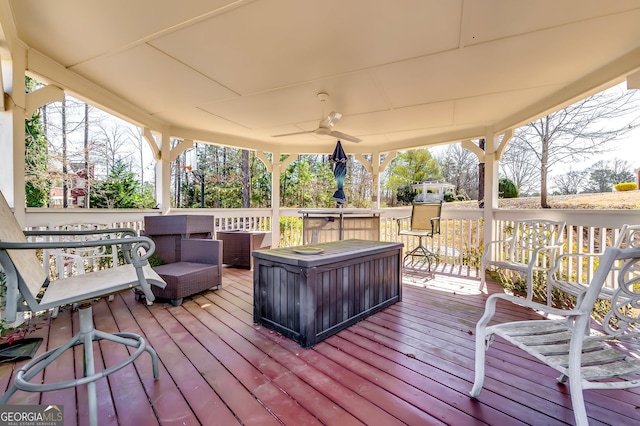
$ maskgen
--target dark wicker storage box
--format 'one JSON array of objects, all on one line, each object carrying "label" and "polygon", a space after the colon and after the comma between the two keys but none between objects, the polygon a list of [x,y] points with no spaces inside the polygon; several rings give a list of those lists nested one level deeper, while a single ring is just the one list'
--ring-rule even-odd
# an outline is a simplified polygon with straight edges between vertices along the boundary
[{"label": "dark wicker storage box", "polygon": [[212,238],[215,225],[213,215],[167,215],[165,216],[145,216],[145,233],[150,236],[163,235],[180,235],[184,237],[188,237],[193,234],[209,233],[208,238]]}]

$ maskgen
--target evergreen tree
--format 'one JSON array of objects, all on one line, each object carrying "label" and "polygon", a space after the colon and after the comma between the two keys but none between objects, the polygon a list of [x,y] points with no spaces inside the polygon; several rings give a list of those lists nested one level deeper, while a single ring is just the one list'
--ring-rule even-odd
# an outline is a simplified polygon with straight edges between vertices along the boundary
[{"label": "evergreen tree", "polygon": [[[45,136],[39,112],[35,112],[30,119],[25,119],[25,175],[26,207],[47,207],[51,185],[48,170],[48,143]],[[25,83],[27,92],[33,91],[38,86],[37,82],[29,77],[26,77]]]},{"label": "evergreen tree", "polygon": [[152,189],[149,185],[142,187],[134,174],[122,159],[118,159],[112,168],[107,178],[101,181],[96,181],[94,185],[94,190],[91,194],[91,206],[95,208],[153,208],[156,204]]},{"label": "evergreen tree", "polygon": [[507,178],[499,178],[499,198],[518,198],[518,189],[514,183],[514,182]]}]

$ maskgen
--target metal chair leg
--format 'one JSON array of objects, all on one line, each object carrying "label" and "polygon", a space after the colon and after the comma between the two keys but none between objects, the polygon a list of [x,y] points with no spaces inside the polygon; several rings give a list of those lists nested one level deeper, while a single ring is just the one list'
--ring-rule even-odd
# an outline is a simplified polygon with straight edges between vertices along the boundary
[{"label": "metal chair leg", "polygon": [[[132,363],[144,352],[148,352],[151,357],[154,379],[159,377],[158,356],[154,349],[147,345],[143,337],[133,333],[105,333],[94,328],[91,304],[87,302],[80,305],[79,311],[80,325],[80,332],[58,348],[49,351],[32,360],[20,368],[16,375],[14,382],[0,399],[0,404],[6,404],[9,398],[18,390],[33,392],[43,392],[68,388],[88,384],[89,421],[90,425],[97,425],[97,398],[95,381],[108,375]],[[52,383],[30,383],[29,381],[58,358],[67,350],[78,345],[83,345],[84,355],[84,377],[76,379]],[[100,371],[95,371],[95,361],[92,342],[100,340],[108,340],[131,347],[136,349],[128,358],[115,365]]]},{"label": "metal chair leg", "polygon": [[428,265],[428,270],[431,271],[431,265],[432,257],[436,264],[436,269],[439,262],[439,256],[435,253],[427,249],[422,243],[422,237],[418,237],[420,243],[415,248],[410,251],[406,253],[403,259],[403,264],[405,263],[407,258],[411,256],[413,260],[416,257],[423,257],[427,259]]}]

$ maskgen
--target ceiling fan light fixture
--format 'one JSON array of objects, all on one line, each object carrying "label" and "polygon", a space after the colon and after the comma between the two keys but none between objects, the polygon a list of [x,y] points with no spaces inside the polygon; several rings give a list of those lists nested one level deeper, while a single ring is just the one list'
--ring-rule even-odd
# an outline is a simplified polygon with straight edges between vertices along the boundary
[{"label": "ceiling fan light fixture", "polygon": [[[343,116],[340,112],[333,111],[320,120],[318,127],[314,130],[274,135],[271,137],[281,137],[312,133],[321,136],[331,136],[343,139],[352,142],[361,142],[359,138],[336,131],[332,129]],[[326,92],[319,92],[317,95],[318,99],[323,103],[328,100],[329,96]],[[324,116],[324,109],[322,112],[322,116]]]}]

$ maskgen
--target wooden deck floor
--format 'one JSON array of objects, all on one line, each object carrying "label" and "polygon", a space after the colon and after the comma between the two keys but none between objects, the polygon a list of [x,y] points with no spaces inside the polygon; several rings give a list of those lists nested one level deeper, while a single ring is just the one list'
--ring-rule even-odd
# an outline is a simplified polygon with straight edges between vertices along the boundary
[{"label": "wooden deck floor", "polygon": [[[459,277],[460,270],[441,270],[431,276],[405,270],[403,300],[307,350],[264,327],[252,324],[252,273],[245,270],[225,268],[222,289],[185,300],[181,308],[159,303],[149,307],[135,300],[129,292],[116,297],[113,302],[98,301],[93,308],[97,328],[107,331],[124,330],[143,334],[160,355],[160,379],[153,380],[149,358],[145,353],[132,365],[98,381],[100,425],[229,425],[233,424],[262,425],[353,424],[386,425],[402,424],[499,425],[526,424],[542,425],[573,424],[573,417],[568,390],[555,382],[556,373],[514,348],[496,341],[488,353],[487,381],[478,401],[468,396],[473,376],[474,327],[482,312],[486,295],[477,292],[478,279]],[[586,391],[587,411],[593,424],[629,425],[640,424],[640,391]],[[18,392],[10,399],[11,404],[63,404],[65,412],[65,426],[87,424],[86,399],[83,387],[39,394]],[[71,336],[77,325],[77,314],[66,311],[34,335],[46,338],[39,351],[56,346]],[[82,368],[81,354],[68,352],[55,367],[45,370],[45,381],[67,379]],[[110,343],[100,342],[101,359],[107,366],[126,355],[126,350]],[[499,305],[499,319],[536,318],[534,312]],[[0,363],[0,387],[5,390],[16,365]],[[500,287],[490,283],[489,292],[501,291]]]}]

